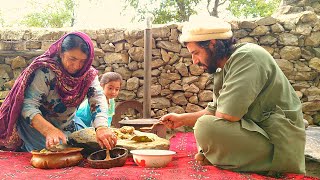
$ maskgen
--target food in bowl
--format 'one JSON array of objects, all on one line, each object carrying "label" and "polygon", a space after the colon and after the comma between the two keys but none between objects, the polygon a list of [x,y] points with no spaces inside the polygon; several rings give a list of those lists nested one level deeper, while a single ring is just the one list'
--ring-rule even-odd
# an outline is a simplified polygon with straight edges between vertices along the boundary
[{"label": "food in bowl", "polygon": [[120,167],[124,165],[127,159],[128,155],[128,150],[124,148],[118,147],[116,147],[109,151],[111,159],[106,159],[106,149],[100,150],[93,153],[89,155],[87,159],[90,167],[100,169],[108,169],[114,167]]},{"label": "food in bowl", "polygon": [[130,139],[135,141],[138,142],[152,142],[155,140],[152,138],[144,135],[142,136],[134,136]]},{"label": "food in bowl", "polygon": [[150,168],[158,168],[167,166],[169,162],[171,162],[173,155],[177,154],[176,153],[176,152],[168,150],[148,149],[143,149],[139,150],[132,150],[129,152],[133,155],[133,159],[134,161],[138,166]]},{"label": "food in bowl", "polygon": [[[141,132],[136,130],[131,134],[125,134],[121,133],[119,129],[114,128],[110,128],[117,136],[117,147],[121,147],[125,148],[129,150],[140,149],[165,149],[165,150],[169,149],[170,143],[170,141],[164,138],[159,138],[156,134]],[[90,154],[99,150],[101,150],[101,148],[97,142],[96,139],[96,135],[95,131],[93,127],[83,129],[74,132],[68,136],[68,143],[72,145],[73,146],[85,148],[83,149],[82,153],[85,158],[89,156]],[[155,140],[151,142],[138,142],[130,139],[135,136],[146,136],[149,138]]]}]

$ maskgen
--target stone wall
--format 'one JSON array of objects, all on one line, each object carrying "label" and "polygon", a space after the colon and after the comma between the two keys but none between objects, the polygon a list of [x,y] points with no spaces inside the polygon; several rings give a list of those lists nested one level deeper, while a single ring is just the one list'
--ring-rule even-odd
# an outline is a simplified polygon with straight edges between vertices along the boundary
[{"label": "stone wall", "polygon": [[[259,44],[271,53],[292,84],[303,104],[304,117],[312,124],[320,124],[320,85],[319,81],[320,69],[320,19],[314,12],[306,11],[300,14],[277,16],[276,18],[270,17],[248,21],[231,22],[235,37],[241,42],[251,42]],[[180,113],[197,111],[205,108],[207,103],[212,101],[212,84],[208,83],[209,75],[196,65],[192,64],[191,57],[186,48],[181,45],[177,40],[180,33],[180,26],[175,24],[153,27],[152,52],[152,78],[151,95],[152,117],[158,117],[169,112],[175,112]],[[77,29],[90,35],[95,45],[95,59],[93,64],[100,72],[113,71],[120,73],[124,79],[118,101],[134,99],[143,102],[143,63],[144,59],[143,38],[144,30],[109,29],[87,30]],[[15,79],[34,57],[43,53],[49,45],[71,29],[2,29],[0,33],[0,99],[4,99],[12,86]]]},{"label": "stone wall", "polygon": [[299,13],[305,11],[312,11],[319,15],[320,15],[320,4],[319,0],[282,0],[281,4],[280,2],[280,6],[277,10],[276,14],[286,14]]}]

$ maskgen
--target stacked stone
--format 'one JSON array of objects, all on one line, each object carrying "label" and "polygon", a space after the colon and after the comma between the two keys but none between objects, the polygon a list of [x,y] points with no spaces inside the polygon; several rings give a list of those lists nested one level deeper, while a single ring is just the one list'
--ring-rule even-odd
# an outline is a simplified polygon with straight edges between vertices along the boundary
[{"label": "stacked stone", "polygon": [[320,15],[320,4],[319,0],[282,0],[282,3],[280,7],[277,11],[276,14],[286,14],[299,13],[305,11],[312,11]]},{"label": "stacked stone", "polygon": [[232,22],[235,36],[241,42],[250,42],[258,44],[265,48],[275,59],[277,63],[292,84],[303,104],[304,118],[311,124],[320,124],[320,85],[319,81],[320,69],[320,19],[315,12],[305,11],[301,13],[277,16],[277,19],[272,17],[268,17],[252,21]]},{"label": "stacked stone", "polygon": [[[151,105],[153,117],[158,117],[169,112],[175,112],[180,113],[197,111],[205,108],[206,104],[212,100],[212,87],[206,87],[206,83],[208,79],[209,75],[202,70],[199,66],[192,64],[191,57],[186,48],[181,46],[177,39],[180,32],[177,25],[168,25],[152,29],[153,38],[152,39],[152,75],[151,80],[152,84],[151,89]],[[131,31],[123,30],[115,31],[97,32],[97,43],[101,45],[96,49],[96,58],[93,65],[102,73],[106,71],[114,71],[120,73],[124,79],[119,96],[119,100],[125,100],[136,99],[143,102],[143,80],[144,73],[143,69],[144,61],[144,30],[139,30]]]},{"label": "stacked stone", "polygon": [[[258,44],[265,48],[275,59],[278,64],[290,81],[300,98],[303,105],[304,118],[308,120],[310,124],[320,124],[320,39],[320,19],[315,12],[305,11],[299,14],[283,15],[275,18],[269,17],[260,19],[231,22],[235,37],[241,42],[250,42]],[[209,74],[204,72],[198,65],[192,64],[190,53],[178,41],[181,27],[176,24],[156,26],[152,30],[153,35],[152,42],[152,58],[151,99],[152,117],[159,117],[169,112],[181,113],[186,112],[193,112],[201,110],[213,99],[212,84],[209,80]],[[114,71],[120,73],[124,78],[118,100],[121,101],[134,99],[143,102],[143,84],[144,74],[143,70],[144,52],[144,33],[143,29],[130,30],[126,29],[112,29],[84,30],[78,29],[87,33],[95,43],[95,59],[92,65],[101,72]],[[43,53],[50,44],[67,32],[71,29],[49,29],[15,30],[0,30],[0,100],[4,98],[13,84],[15,79],[28,64],[38,55]]]}]

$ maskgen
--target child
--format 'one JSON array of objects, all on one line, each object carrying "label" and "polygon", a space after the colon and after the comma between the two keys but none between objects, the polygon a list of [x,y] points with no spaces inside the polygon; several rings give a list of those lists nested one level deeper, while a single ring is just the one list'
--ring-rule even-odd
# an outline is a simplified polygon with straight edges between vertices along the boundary
[{"label": "child", "polygon": [[[115,112],[115,104],[114,99],[118,96],[121,86],[122,77],[119,73],[113,72],[107,72],[102,75],[101,74],[99,78],[100,80],[100,84],[106,97],[108,104],[108,124],[109,128],[111,126],[112,118]],[[77,130],[79,130],[87,127],[91,127],[92,120],[94,120],[96,115],[97,114],[94,114],[90,113],[94,111],[95,107],[94,105],[90,107],[89,103],[87,98],[86,100],[82,102],[78,109],[74,118]]]}]

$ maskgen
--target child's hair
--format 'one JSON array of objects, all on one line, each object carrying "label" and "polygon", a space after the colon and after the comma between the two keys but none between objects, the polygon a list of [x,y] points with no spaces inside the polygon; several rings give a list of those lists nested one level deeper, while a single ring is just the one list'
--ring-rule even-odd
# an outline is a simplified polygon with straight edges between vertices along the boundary
[{"label": "child's hair", "polygon": [[122,80],[122,76],[118,73],[114,72],[108,72],[106,73],[105,73],[99,76],[100,84],[103,85],[108,83],[112,81],[120,81],[121,84]]}]

